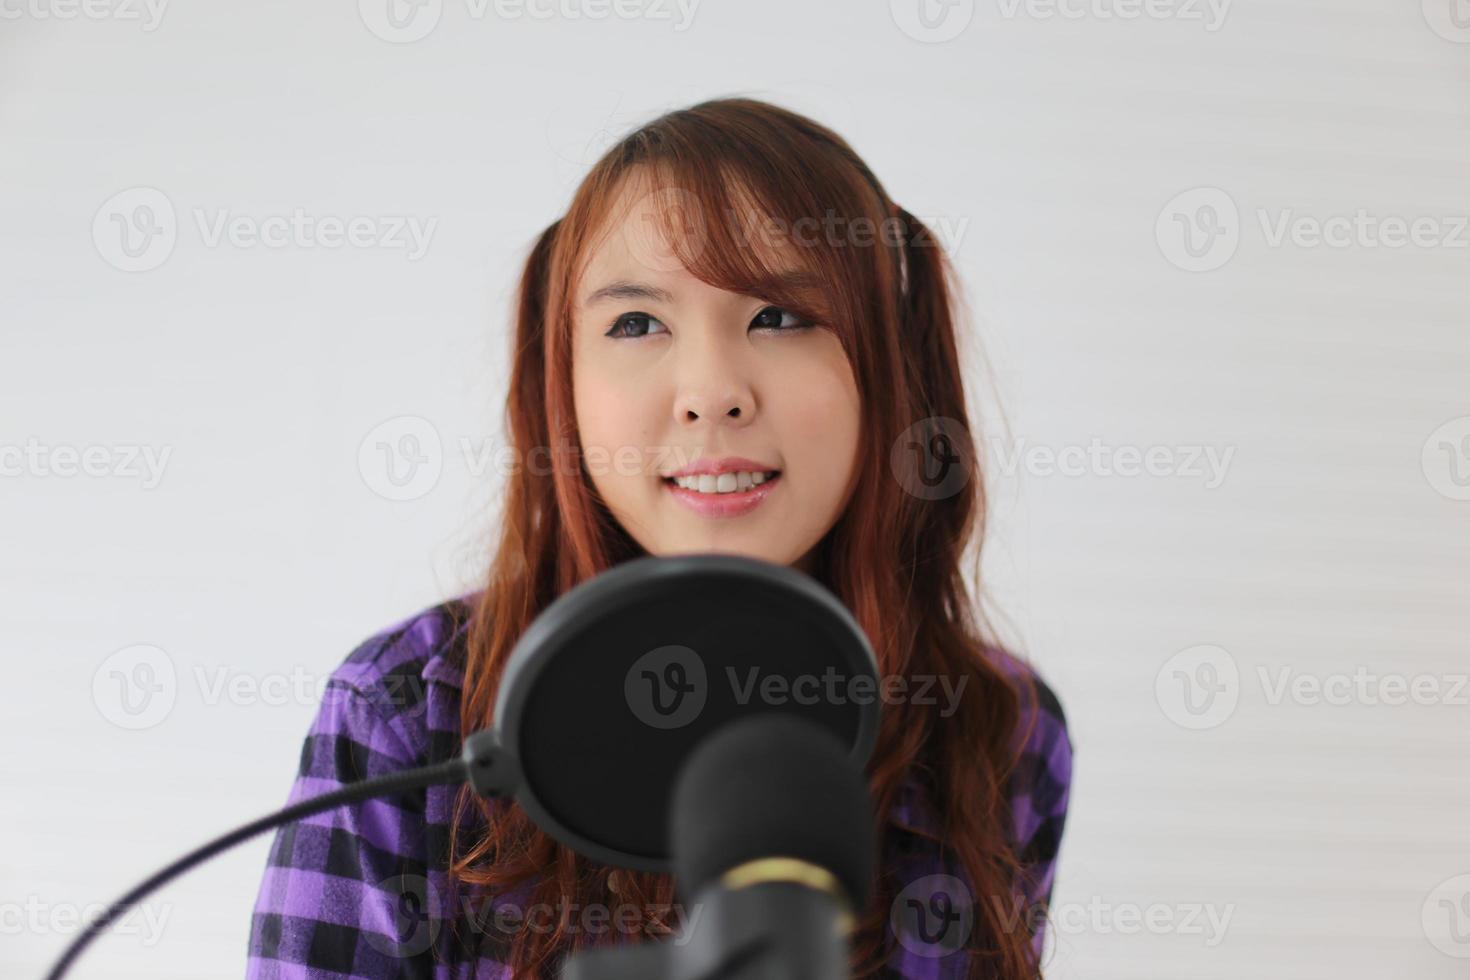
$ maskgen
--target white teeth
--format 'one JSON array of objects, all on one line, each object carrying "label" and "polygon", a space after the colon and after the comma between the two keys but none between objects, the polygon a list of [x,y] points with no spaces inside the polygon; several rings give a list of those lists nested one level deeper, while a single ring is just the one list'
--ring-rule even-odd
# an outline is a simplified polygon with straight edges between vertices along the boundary
[{"label": "white teeth", "polygon": [[763,472],[739,471],[716,475],[712,474],[704,474],[673,478],[675,483],[683,488],[709,494],[719,494],[743,491],[764,483],[774,475],[776,471]]}]

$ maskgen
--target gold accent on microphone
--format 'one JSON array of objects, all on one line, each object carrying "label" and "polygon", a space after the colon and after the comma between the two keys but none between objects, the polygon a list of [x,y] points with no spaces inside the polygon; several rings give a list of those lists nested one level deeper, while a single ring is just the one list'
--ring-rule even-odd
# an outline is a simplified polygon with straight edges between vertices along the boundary
[{"label": "gold accent on microphone", "polygon": [[837,927],[840,935],[850,935],[857,926],[848,897],[835,876],[825,868],[800,859],[785,857],[766,857],[752,860],[729,869],[720,877],[721,885],[733,891],[759,884],[774,883],[795,884],[829,894],[838,902],[839,910]]}]

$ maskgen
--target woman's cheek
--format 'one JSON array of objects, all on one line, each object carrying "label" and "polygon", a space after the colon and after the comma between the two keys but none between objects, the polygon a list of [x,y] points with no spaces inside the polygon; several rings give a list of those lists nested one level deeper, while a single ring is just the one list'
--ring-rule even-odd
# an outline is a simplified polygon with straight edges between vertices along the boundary
[{"label": "woman's cheek", "polygon": [[830,370],[808,378],[802,386],[792,389],[800,394],[800,402],[791,406],[784,416],[790,426],[790,455],[796,459],[814,501],[821,500],[823,507],[838,506],[844,489],[850,481],[858,450],[860,407],[854,386],[839,372]]},{"label": "woman's cheek", "polygon": [[620,446],[638,444],[641,432],[649,420],[648,411],[643,402],[647,395],[640,392],[638,387],[615,375],[601,372],[587,372],[578,384],[575,408],[579,427],[584,437],[584,445],[599,445],[614,454]]},{"label": "woman's cheek", "polygon": [[850,451],[859,418],[859,406],[855,388],[846,365],[813,364],[779,388],[785,405],[779,417],[790,431],[805,444],[816,444],[823,453],[838,455]]}]

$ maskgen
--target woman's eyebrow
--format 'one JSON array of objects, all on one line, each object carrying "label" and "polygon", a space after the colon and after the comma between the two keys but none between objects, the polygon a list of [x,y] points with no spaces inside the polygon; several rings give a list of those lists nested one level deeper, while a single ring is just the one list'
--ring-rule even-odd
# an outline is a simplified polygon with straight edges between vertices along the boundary
[{"label": "woman's eyebrow", "polygon": [[[602,302],[613,300],[647,299],[673,305],[674,298],[671,292],[643,282],[624,280],[616,280],[589,293],[582,301],[583,307],[590,307]],[[764,278],[758,285],[758,289],[811,290],[819,289],[821,278],[800,269],[786,269]]]},{"label": "woman's eyebrow", "polygon": [[583,306],[592,306],[608,300],[649,299],[669,304],[673,303],[673,297],[670,292],[645,283],[623,280],[618,280],[601,287],[588,294],[583,301]]}]

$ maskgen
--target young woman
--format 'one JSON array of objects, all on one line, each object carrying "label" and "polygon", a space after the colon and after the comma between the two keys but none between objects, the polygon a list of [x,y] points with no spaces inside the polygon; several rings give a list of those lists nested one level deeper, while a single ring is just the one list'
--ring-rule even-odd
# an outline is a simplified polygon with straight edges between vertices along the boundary
[{"label": "young woman", "polygon": [[[1043,928],[1067,806],[1072,750],[1058,700],[1030,668],[989,639],[962,564],[971,553],[977,582],[986,503],[961,373],[947,262],[926,228],[896,203],[843,139],[810,119],[760,101],[724,98],[670,113],[628,135],[591,168],[566,211],[533,244],[519,287],[506,424],[518,464],[509,478],[499,542],[482,589],[434,607],[364,641],[337,670],[305,745],[291,801],[367,777],[457,756],[462,732],[488,727],[506,655],[537,614],[567,589],[633,556],[734,552],[792,566],[816,578],[848,607],[869,638],[884,676],[927,681],[939,697],[890,698],[867,772],[881,836],[875,894],[852,937],[854,976],[1035,978]],[[567,951],[593,944],[663,940],[698,912],[678,905],[670,877],[603,867],[552,841],[511,802],[478,800],[460,788],[441,788],[341,809],[282,829],[275,839],[254,912],[247,976],[253,978],[466,978],[554,976]]]}]

